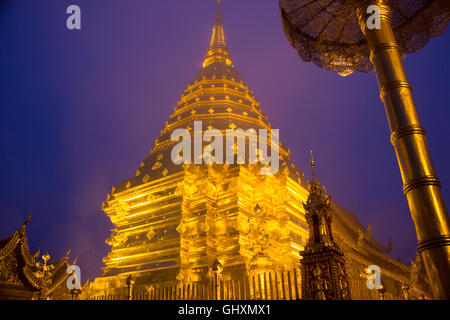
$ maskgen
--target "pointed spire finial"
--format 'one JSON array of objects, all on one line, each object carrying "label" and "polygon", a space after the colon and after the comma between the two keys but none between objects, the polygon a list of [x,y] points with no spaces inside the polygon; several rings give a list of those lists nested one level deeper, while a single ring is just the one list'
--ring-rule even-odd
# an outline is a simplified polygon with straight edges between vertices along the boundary
[{"label": "pointed spire finial", "polygon": [[224,33],[221,18],[221,14],[220,5],[221,1],[219,0],[217,2],[217,11],[215,24],[213,28],[213,33],[210,45],[210,48],[218,47],[220,48],[224,48],[226,47]]},{"label": "pointed spire finial", "polygon": [[312,176],[314,180],[315,177],[314,172],[315,162],[314,164],[313,152],[314,151],[310,150],[310,165],[312,169]]},{"label": "pointed spire finial", "polygon": [[203,65],[204,68],[211,64],[217,62],[221,62],[226,64],[232,66],[231,58],[231,54],[229,50],[226,45],[225,37],[223,28],[222,23],[221,12],[220,8],[221,0],[217,0],[217,9],[216,20],[212,31],[212,35],[211,39]]},{"label": "pointed spire finial", "polygon": [[217,8],[216,23],[221,21],[221,15],[220,8],[221,0],[217,0]]},{"label": "pointed spire finial", "polygon": [[28,214],[28,216],[23,225],[24,226],[26,226],[29,222],[31,218],[31,211],[29,211]]}]

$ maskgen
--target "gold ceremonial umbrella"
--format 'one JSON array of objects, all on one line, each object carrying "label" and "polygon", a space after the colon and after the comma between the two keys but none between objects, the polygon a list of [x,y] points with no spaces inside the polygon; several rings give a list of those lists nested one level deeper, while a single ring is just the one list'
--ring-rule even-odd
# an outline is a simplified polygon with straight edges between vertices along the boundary
[{"label": "gold ceremonial umbrella", "polygon": [[412,85],[408,82],[401,59],[407,54],[417,52],[425,46],[429,39],[443,34],[450,19],[450,0],[279,0],[282,20],[286,36],[303,61],[311,61],[323,69],[333,70],[341,75],[346,76],[356,70],[363,72],[375,71],[380,91],[380,98],[384,102],[391,133],[391,141],[395,149],[404,185],[403,189],[407,199],[416,230],[419,251],[421,252],[434,297],[438,299],[450,299],[450,222],[432,162],[424,130],[420,122],[412,95]]}]

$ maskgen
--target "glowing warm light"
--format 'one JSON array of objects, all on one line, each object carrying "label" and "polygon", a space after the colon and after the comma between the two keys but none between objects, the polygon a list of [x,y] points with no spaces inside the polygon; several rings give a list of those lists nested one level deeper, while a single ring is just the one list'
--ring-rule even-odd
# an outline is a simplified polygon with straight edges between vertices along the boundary
[{"label": "glowing warm light", "polygon": [[131,198],[130,198],[123,200],[126,202],[140,198],[141,198],[148,195],[149,194],[143,194],[135,196]]},{"label": "glowing warm light", "polygon": [[[193,290],[196,285],[209,291],[214,277],[222,277],[218,285],[231,295],[240,290],[233,290],[233,285],[243,289],[254,276],[261,275],[255,286],[261,295],[270,288],[270,296],[274,298],[273,290],[284,299],[287,291],[295,299],[301,280],[292,286],[299,271],[302,247],[308,238],[308,231],[303,204],[309,195],[304,174],[290,161],[290,151],[281,143],[273,147],[280,151],[280,169],[277,175],[260,176],[261,165],[192,165],[176,166],[170,161],[173,143],[169,133],[178,128],[193,130],[193,121],[201,120],[207,123],[202,131],[209,125],[223,132],[231,125],[241,128],[258,128],[270,130],[271,126],[255,98],[233,66],[230,52],[226,46],[222,25],[218,17],[203,65],[196,79],[188,86],[162,130],[145,162],[135,176],[118,184],[114,196],[109,198],[102,208],[115,225],[108,243],[112,244],[111,250],[105,260],[104,274],[93,282],[85,294],[91,297],[110,295],[121,296],[126,286],[126,277],[132,273],[136,278],[135,291],[142,293],[154,290],[161,290],[153,299],[166,299],[168,293],[179,289],[177,297],[186,297],[185,289]],[[339,208],[332,220],[337,229],[336,242],[342,243],[345,253],[351,253],[351,273],[359,274],[359,268],[364,264],[370,265],[373,257],[389,272],[383,273],[398,282],[407,281],[409,268],[385,256],[375,241],[365,241],[363,251],[353,236],[362,230],[356,220],[346,218],[352,215]],[[354,281],[355,298],[367,298],[359,284]],[[256,295],[253,287],[237,299]],[[222,267],[212,272],[212,264]],[[221,281],[228,281],[226,286]]]}]

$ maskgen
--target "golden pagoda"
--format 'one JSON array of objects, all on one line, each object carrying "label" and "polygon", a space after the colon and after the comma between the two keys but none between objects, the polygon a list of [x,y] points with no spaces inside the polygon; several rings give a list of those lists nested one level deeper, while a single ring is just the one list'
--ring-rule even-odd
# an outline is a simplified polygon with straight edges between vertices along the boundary
[{"label": "golden pagoda", "polygon": [[[290,160],[290,150],[280,142],[277,148],[279,155],[279,171],[273,175],[261,175],[262,164],[174,164],[171,157],[172,149],[177,142],[170,138],[176,128],[195,132],[195,121],[202,121],[202,131],[213,128],[223,131],[236,128],[270,130],[271,126],[251,90],[234,67],[230,51],[226,43],[219,5],[212,35],[201,70],[183,93],[155,142],[153,148],[137,170],[136,175],[117,184],[101,207],[115,226],[106,242],[112,248],[104,260],[103,275],[95,279],[83,293],[82,298],[98,300],[135,299],[301,299],[300,253],[306,245],[309,234],[303,206],[308,196],[308,182],[301,170]],[[379,290],[369,290],[362,274],[369,265],[379,265],[386,299],[401,299],[407,290],[410,298],[431,296],[416,263],[412,268],[384,255],[390,250],[372,239],[370,230],[366,230],[350,212],[331,201],[334,239],[344,253],[350,290],[353,299],[380,299]]]}]

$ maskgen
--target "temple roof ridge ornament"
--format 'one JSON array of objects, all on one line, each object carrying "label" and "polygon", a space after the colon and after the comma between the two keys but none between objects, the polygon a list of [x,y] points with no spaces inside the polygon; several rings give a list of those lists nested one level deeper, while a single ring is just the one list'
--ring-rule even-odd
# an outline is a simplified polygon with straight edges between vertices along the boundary
[{"label": "temple roof ridge ornament", "polygon": [[24,223],[23,222],[23,227],[25,227],[30,222],[31,216],[31,211],[29,211],[28,216]]},{"label": "temple roof ridge ornament", "polygon": [[[34,254],[30,250],[26,228],[31,218],[31,213],[29,213],[27,218],[20,228],[15,231],[13,235],[0,240],[0,283],[0,299],[10,295],[16,297],[27,298],[45,299],[60,285],[67,279],[68,275],[65,271],[69,265],[68,258],[70,251],[61,259],[50,261],[50,256],[47,252],[41,256],[43,263],[36,261],[41,253],[39,248]],[[12,283],[15,288],[11,290],[6,288],[10,288]]]}]

